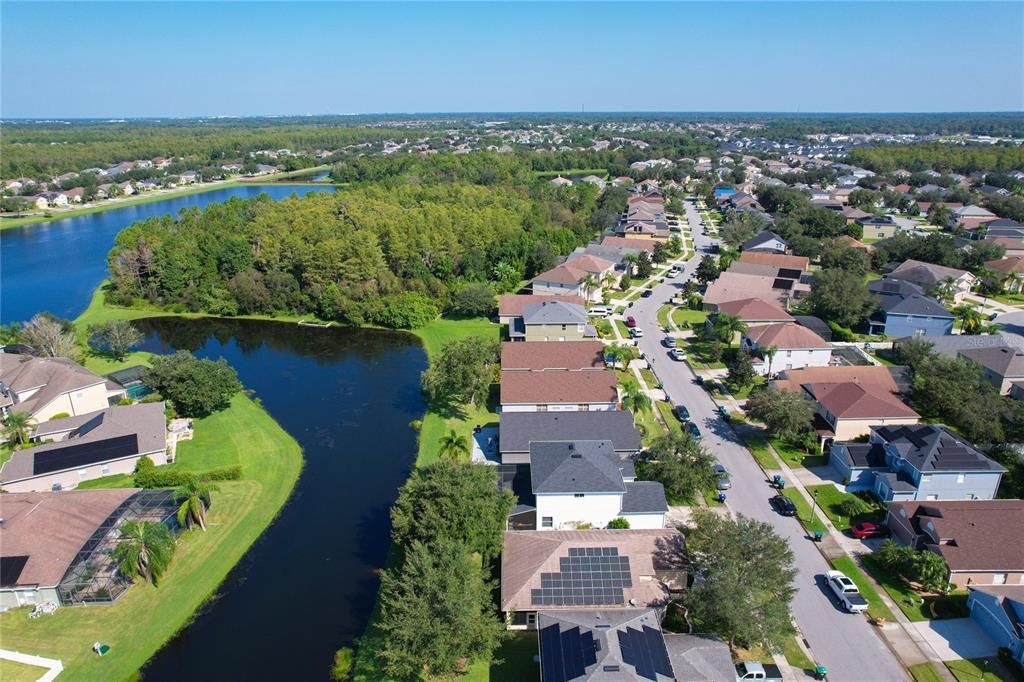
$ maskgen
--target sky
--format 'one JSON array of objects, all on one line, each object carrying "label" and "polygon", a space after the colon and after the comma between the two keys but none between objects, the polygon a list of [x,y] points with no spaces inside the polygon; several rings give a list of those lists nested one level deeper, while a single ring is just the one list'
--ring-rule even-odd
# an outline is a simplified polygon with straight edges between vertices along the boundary
[{"label": "sky", "polygon": [[163,117],[387,113],[572,111],[689,111],[856,112],[1021,111],[1024,105],[1024,2],[722,2],[512,3],[174,2],[2,2],[0,6],[0,117]]}]

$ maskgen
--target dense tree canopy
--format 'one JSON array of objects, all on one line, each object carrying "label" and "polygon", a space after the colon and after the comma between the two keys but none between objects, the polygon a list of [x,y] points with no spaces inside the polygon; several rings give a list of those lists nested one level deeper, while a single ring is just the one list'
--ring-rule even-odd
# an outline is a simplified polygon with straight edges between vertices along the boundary
[{"label": "dense tree canopy", "polygon": [[172,355],[155,357],[150,368],[143,372],[144,382],[158,391],[160,395],[172,402],[178,414],[188,417],[203,417],[227,407],[233,397],[242,388],[235,371],[223,358],[217,361],[196,358],[186,351],[179,351]]}]

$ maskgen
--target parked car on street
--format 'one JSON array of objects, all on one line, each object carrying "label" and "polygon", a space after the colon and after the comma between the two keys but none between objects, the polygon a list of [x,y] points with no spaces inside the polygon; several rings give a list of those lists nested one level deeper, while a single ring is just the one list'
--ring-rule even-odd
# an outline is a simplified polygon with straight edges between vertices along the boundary
[{"label": "parked car on street", "polygon": [[850,531],[853,536],[860,539],[864,539],[878,537],[887,537],[890,533],[888,526],[876,524],[871,522],[859,522],[861,523],[851,524]]},{"label": "parked car on street", "polygon": [[797,512],[796,507],[792,500],[784,495],[780,494],[771,498],[770,503],[773,508],[780,514],[784,516],[795,516]]},{"label": "parked car on street", "polygon": [[648,298],[652,296],[653,296],[653,289],[648,288],[643,291],[641,296],[644,298]]},{"label": "parked car on street", "polygon": [[868,603],[861,595],[857,587],[849,577],[837,570],[832,570],[825,573],[825,580],[839,601],[841,606],[848,612],[852,613],[865,612],[868,608]]},{"label": "parked car on street", "polygon": [[591,316],[602,317],[606,317],[612,314],[613,310],[612,306],[604,305],[591,306],[588,310],[588,315]]},{"label": "parked car on street", "polygon": [[689,421],[690,417],[690,414],[687,407],[684,405],[677,405],[673,407],[673,411],[676,416],[680,421],[685,422]]},{"label": "parked car on street", "polygon": [[717,490],[727,490],[731,488],[731,481],[727,469],[720,463],[715,463],[712,468],[717,478]]},{"label": "parked car on street", "polygon": [[633,327],[629,329],[629,333],[631,338],[641,338],[645,335],[642,329],[638,327]]},{"label": "parked car on street", "polygon": [[685,361],[687,357],[685,351],[677,347],[670,350],[669,354],[672,359],[678,361]]},{"label": "parked car on street", "polygon": [[670,348],[674,348],[676,345],[676,340],[674,336],[668,335],[663,338],[662,343],[665,347]]},{"label": "parked car on street", "polygon": [[700,440],[702,436],[700,431],[698,427],[695,423],[691,421],[687,421],[684,426],[685,430],[696,440]]},{"label": "parked car on street", "polygon": [[637,327],[637,323],[634,317],[630,316],[626,316],[625,325],[629,328],[633,328]]},{"label": "parked car on street", "polygon": [[673,277],[673,278],[677,276],[681,273],[681,269],[675,266],[674,266],[669,269],[668,274],[669,277]]}]

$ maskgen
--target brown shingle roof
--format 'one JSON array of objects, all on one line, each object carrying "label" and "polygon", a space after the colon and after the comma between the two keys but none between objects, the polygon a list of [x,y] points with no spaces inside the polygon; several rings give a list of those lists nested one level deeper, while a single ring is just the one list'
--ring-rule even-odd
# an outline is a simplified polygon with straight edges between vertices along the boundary
[{"label": "brown shingle roof", "polygon": [[528,372],[502,372],[500,387],[500,401],[502,405],[511,404],[593,403],[617,403],[617,378],[614,372],[607,371],[593,372]]},{"label": "brown shingle roof", "polygon": [[585,279],[589,272],[580,268],[577,268],[567,264],[563,264],[536,276],[533,281],[552,282],[563,284],[579,284]]},{"label": "brown shingle roof", "polygon": [[501,574],[501,610],[532,611],[539,609],[531,601],[531,589],[540,589],[541,573],[557,573],[560,569],[560,558],[568,556],[570,548],[589,547],[615,547],[620,555],[629,558],[632,587],[623,589],[624,607],[632,599],[636,599],[639,606],[658,606],[667,603],[670,591],[660,580],[654,579],[656,572],[686,570],[685,545],[683,535],[674,529],[657,530],[522,531],[505,533]]},{"label": "brown shingle roof", "polygon": [[627,237],[607,236],[601,240],[601,246],[636,249],[654,253],[655,242],[645,239],[632,239]]},{"label": "brown shingle roof", "polygon": [[707,287],[703,300],[705,304],[715,305],[758,297],[782,305],[788,298],[788,293],[781,289],[773,289],[776,277],[750,275],[726,271]]},{"label": "brown shingle roof", "polygon": [[[928,548],[940,554],[953,571],[1024,571],[1024,500],[953,500],[937,501],[891,502],[889,506],[890,513],[900,516],[900,509],[904,509],[916,531],[939,540],[939,544],[927,544]],[[934,530],[927,528],[929,522]]]},{"label": "brown shingle roof", "polygon": [[744,335],[763,349],[773,346],[781,350],[788,349],[814,349],[831,348],[831,345],[811,330],[796,324],[769,324],[749,327]]},{"label": "brown shingle roof", "polygon": [[892,375],[885,366],[830,366],[828,367],[809,367],[797,369],[787,369],[780,372],[781,379],[773,382],[773,386],[781,390],[800,390],[800,386],[806,384],[846,383],[872,384],[892,393],[898,392],[898,386]]},{"label": "brown shingle roof", "polygon": [[837,418],[841,419],[906,418],[920,418],[918,414],[884,388],[874,384],[842,383],[818,383],[804,385],[811,396]]},{"label": "brown shingle roof", "polygon": [[560,301],[582,305],[584,304],[583,298],[579,296],[573,295],[557,296],[521,294],[509,294],[500,296],[499,307],[499,316],[511,316],[513,317],[522,316],[524,307],[531,304],[549,301]]},{"label": "brown shingle roof", "polygon": [[13,493],[0,495],[0,515],[4,520],[0,533],[0,555],[4,558],[27,556],[27,560],[16,580],[17,585],[54,587],[63,576],[75,556],[99,525],[123,502],[136,493],[138,489],[123,488],[119,489],[51,492]]},{"label": "brown shingle roof", "polygon": [[614,267],[614,262],[587,254],[570,256],[566,263],[567,266],[595,274],[600,274]]},{"label": "brown shingle roof", "polygon": [[1012,256],[1001,259],[986,262],[985,266],[990,269],[1007,274],[1013,273],[1024,274],[1024,257],[1020,256]]},{"label": "brown shingle roof", "polygon": [[572,341],[568,342],[507,342],[502,345],[501,362],[501,370],[587,370],[604,368],[603,352],[604,344],[599,341]]},{"label": "brown shingle roof", "polygon": [[725,302],[718,306],[719,311],[735,316],[742,320],[756,320],[760,321],[767,320],[786,322],[791,322],[795,319],[787,313],[784,309],[775,303],[759,298],[750,298]]},{"label": "brown shingle roof", "polygon": [[740,255],[740,261],[768,265],[773,265],[782,268],[791,268],[806,271],[809,266],[809,258],[801,256],[786,255],[769,253],[744,251]]}]

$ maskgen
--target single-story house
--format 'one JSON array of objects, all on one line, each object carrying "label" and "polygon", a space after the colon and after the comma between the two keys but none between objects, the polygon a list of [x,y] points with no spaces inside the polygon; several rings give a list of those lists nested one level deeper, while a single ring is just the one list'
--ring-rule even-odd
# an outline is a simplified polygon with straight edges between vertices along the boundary
[{"label": "single-story house", "polygon": [[509,328],[509,337],[514,341],[577,341],[597,338],[596,328],[589,322],[588,314],[582,305],[558,300],[545,300],[524,306],[522,317],[514,319]]},{"label": "single-story house", "polygon": [[999,647],[1008,649],[1012,658],[1024,666],[1024,583],[1015,585],[986,585],[970,586],[967,604],[971,618],[988,634]]},{"label": "single-story house", "polygon": [[568,530],[580,528],[606,528],[611,521],[620,518],[627,520],[630,528],[660,529],[665,527],[665,518],[668,508],[662,483],[650,481],[636,481],[633,459],[616,454],[611,441],[580,440],[576,441],[532,442],[530,449],[531,491],[535,501],[536,515],[536,530]]},{"label": "single-story house", "polygon": [[777,379],[772,382],[772,387],[778,390],[801,391],[804,384],[821,384],[840,383],[871,384],[893,394],[899,391],[898,384],[888,367],[880,365],[858,365],[836,366],[831,365],[826,367],[809,367],[779,371]]},{"label": "single-story house", "polygon": [[850,490],[871,490],[879,499],[887,501],[962,500],[986,500],[994,498],[1005,469],[976,448],[941,425],[931,424],[871,426],[867,442],[835,442],[831,447],[830,462]]},{"label": "single-story house", "polygon": [[949,580],[961,588],[976,585],[1024,585],[1024,510],[1024,500],[999,499],[969,501],[963,500],[890,502],[886,522],[895,540],[919,550],[927,549],[942,556],[950,570]]},{"label": "single-story house", "polygon": [[871,383],[838,382],[834,383],[803,383],[802,388],[807,397],[815,403],[817,416],[816,430],[823,441],[829,439],[850,440],[868,435],[872,426],[911,424],[917,424],[921,417],[885,387]]},{"label": "single-story house", "polygon": [[610,411],[618,409],[617,375],[610,371],[595,372],[565,371],[530,372],[511,371],[502,372],[500,386],[501,412],[543,412]]},{"label": "single-story house", "polygon": [[527,305],[544,302],[559,301],[580,305],[584,304],[583,297],[571,295],[553,296],[546,296],[526,294],[507,294],[501,296],[499,300],[498,315],[500,323],[511,326],[516,318],[522,318],[523,310]]},{"label": "single-story house", "polygon": [[80,482],[110,475],[132,473],[141,457],[147,457],[157,465],[167,464],[167,428],[164,402],[109,407],[97,412],[43,422],[35,428],[32,439],[40,445],[15,451],[0,471],[0,487],[9,492],[23,492],[74,489]]},{"label": "single-story house", "polygon": [[530,461],[530,444],[536,442],[569,441],[590,439],[611,442],[613,451],[621,457],[632,456],[641,449],[641,435],[635,426],[633,414],[627,410],[595,412],[503,412],[500,416],[500,437],[499,446],[502,465],[528,465]]},{"label": "single-story house", "polygon": [[809,269],[810,261],[808,257],[758,251],[745,251],[740,254],[738,261],[742,262],[776,266],[781,269],[793,269],[805,272]]},{"label": "single-story house", "polygon": [[[764,376],[776,371],[813,367],[827,366],[831,360],[831,345],[808,328],[792,323],[785,324],[771,324],[748,327],[742,336],[741,345],[752,354],[754,368],[757,373]],[[776,348],[776,353],[773,358],[764,352],[770,348]]]},{"label": "single-story house", "polygon": [[890,337],[923,336],[932,337],[952,334],[955,316],[936,300],[926,295],[921,287],[909,281],[888,278],[868,282],[868,290],[879,299],[879,309],[868,319],[870,334],[884,334]]},{"label": "single-story house", "polygon": [[126,393],[123,387],[109,381],[66,358],[52,357],[35,357],[28,355],[0,352],[0,412],[5,414],[9,411],[28,413],[34,422],[41,423],[60,415],[74,416],[96,412],[125,397]]},{"label": "single-story house", "polygon": [[505,533],[501,564],[500,608],[507,618],[511,629],[536,629],[538,611],[568,611],[590,608],[613,610],[631,607],[662,608],[687,585],[687,559],[683,535],[674,529],[628,530],[510,531]]},{"label": "single-story house", "polygon": [[909,259],[902,263],[888,274],[889,278],[912,282],[931,294],[948,288],[947,295],[951,295],[955,303],[961,303],[965,294],[970,292],[973,287],[977,285],[979,278],[967,271],[915,260]]},{"label": "single-story house", "polygon": [[780,254],[786,254],[788,247],[788,243],[777,234],[767,230],[763,230],[745,243],[741,245],[740,252],[752,251],[756,251]]},{"label": "single-story house", "polygon": [[875,250],[872,245],[865,244],[858,240],[848,235],[842,235],[833,240],[838,244],[869,254]]},{"label": "single-story house", "polygon": [[722,303],[718,307],[718,312],[731,315],[750,325],[782,324],[794,322],[794,318],[778,305],[760,298],[750,298]]},{"label": "single-story house", "polygon": [[1024,239],[1017,237],[1010,237],[999,236],[995,237],[987,237],[984,242],[996,245],[1001,246],[1005,249],[1004,257],[1011,257],[1024,256]]},{"label": "single-story house", "polygon": [[528,342],[524,343],[508,342],[502,344],[501,357],[501,371],[588,370],[605,370],[604,351],[605,345],[600,341],[568,341],[563,343]]}]

